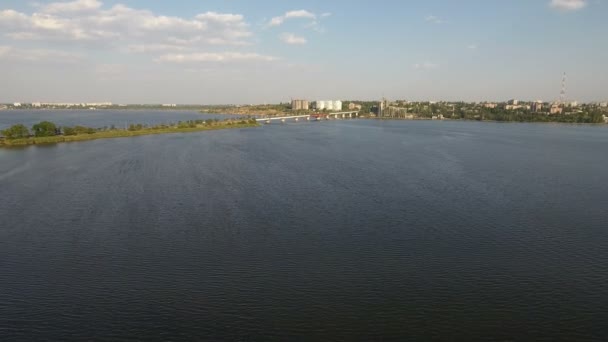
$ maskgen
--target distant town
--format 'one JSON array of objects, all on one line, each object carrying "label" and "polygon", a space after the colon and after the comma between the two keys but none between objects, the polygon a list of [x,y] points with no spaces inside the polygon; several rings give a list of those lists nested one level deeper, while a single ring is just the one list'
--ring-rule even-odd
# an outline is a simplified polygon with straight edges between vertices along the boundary
[{"label": "distant town", "polygon": [[115,104],[111,102],[76,103],[43,102],[23,103],[19,102],[0,104],[0,110],[47,109],[84,109],[88,110],[119,109],[198,110],[205,113],[230,114],[253,116],[279,116],[300,115],[308,113],[326,113],[339,112],[345,110],[356,111],[361,115],[358,117],[385,119],[477,120],[535,122],[604,123],[608,123],[608,102],[580,103],[576,101],[559,100],[554,102],[509,100],[502,102],[470,102],[386,100],[382,99],[377,101],[337,100],[322,100],[312,101],[304,99],[293,99],[288,102],[276,104],[253,105],[213,105],[149,104]]},{"label": "distant town", "polygon": [[359,112],[360,117],[384,119],[390,119],[477,120],[535,122],[604,123],[608,123],[608,102],[582,103],[575,101],[558,101],[550,103],[541,101],[521,101],[514,99],[502,102],[480,102],[414,101],[400,100],[392,101],[385,99],[377,101],[357,101],[325,100],[311,101],[303,99],[294,99],[289,102],[275,105],[215,106],[207,106],[201,111],[211,113],[231,113],[243,115],[261,115],[274,116],[299,115],[313,112],[320,113],[327,113],[338,112],[346,110]]}]

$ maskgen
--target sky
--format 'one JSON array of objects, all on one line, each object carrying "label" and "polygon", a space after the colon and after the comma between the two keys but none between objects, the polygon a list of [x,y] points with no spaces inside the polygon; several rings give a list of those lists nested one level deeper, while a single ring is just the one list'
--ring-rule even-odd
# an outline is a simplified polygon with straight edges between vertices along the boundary
[{"label": "sky", "polygon": [[586,102],[608,100],[608,0],[434,0],[416,1],[394,0],[98,0],[52,1],[0,0],[0,102],[93,102],[136,103],[221,104],[279,103],[295,98],[309,99],[374,100],[382,98],[417,101],[505,101],[510,99],[554,101],[559,97],[563,72],[567,75],[567,99]]}]

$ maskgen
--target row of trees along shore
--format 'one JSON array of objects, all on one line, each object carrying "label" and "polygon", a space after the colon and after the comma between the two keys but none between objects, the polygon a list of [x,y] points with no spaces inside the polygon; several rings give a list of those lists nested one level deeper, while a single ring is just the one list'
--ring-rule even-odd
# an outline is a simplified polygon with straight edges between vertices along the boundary
[{"label": "row of trees along shore", "polygon": [[0,142],[5,145],[16,145],[25,144],[48,143],[68,141],[89,140],[100,138],[108,138],[179,132],[188,132],[227,128],[233,128],[257,126],[256,120],[251,118],[241,118],[222,120],[214,119],[181,121],[174,123],[154,125],[136,124],[132,124],[124,128],[118,128],[112,125],[101,128],[95,128],[77,125],[75,126],[59,126],[52,122],[48,121],[43,121],[32,126],[31,129],[22,124],[16,124],[4,130],[0,131],[3,137]]}]

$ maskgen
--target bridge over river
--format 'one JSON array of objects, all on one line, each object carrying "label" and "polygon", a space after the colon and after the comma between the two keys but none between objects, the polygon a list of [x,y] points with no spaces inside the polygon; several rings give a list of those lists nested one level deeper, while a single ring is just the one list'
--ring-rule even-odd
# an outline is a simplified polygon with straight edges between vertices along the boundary
[{"label": "bridge over river", "polygon": [[288,120],[299,121],[300,119],[309,121],[314,120],[321,120],[340,119],[355,118],[359,116],[359,111],[352,111],[348,112],[322,113],[315,113],[302,115],[284,116],[271,117],[259,118],[255,121],[269,123],[273,121],[278,121],[285,122]]}]

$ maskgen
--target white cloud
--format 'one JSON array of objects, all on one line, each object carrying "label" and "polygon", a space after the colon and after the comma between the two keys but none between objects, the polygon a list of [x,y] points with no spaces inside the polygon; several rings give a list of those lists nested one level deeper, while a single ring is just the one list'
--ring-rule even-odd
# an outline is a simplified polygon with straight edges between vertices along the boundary
[{"label": "white cloud", "polygon": [[286,13],[285,13],[284,17],[288,19],[289,18],[312,18],[312,19],[316,18],[316,15],[306,10],[297,10],[293,11],[290,11]]},{"label": "white cloud", "polygon": [[478,45],[476,44],[471,44],[466,47],[469,49],[474,50],[478,48]]},{"label": "white cloud", "polygon": [[324,33],[325,31],[324,26],[323,28],[317,20],[313,20],[312,22],[304,26],[305,28],[310,29],[319,33]]},{"label": "white cloud", "polygon": [[49,49],[24,49],[4,45],[6,46],[0,46],[0,60],[4,61],[34,63],[44,62],[59,63],[75,63],[81,61],[83,56],[81,54]]},{"label": "white cloud", "polygon": [[425,17],[425,21],[431,23],[437,24],[441,24],[445,22],[440,18],[436,16],[432,15],[428,15],[430,16]]},{"label": "white cloud", "polygon": [[570,11],[579,10],[587,6],[587,1],[585,0],[551,0],[550,6],[553,8],[560,10],[566,11]]},{"label": "white cloud", "polygon": [[246,45],[252,34],[242,15],[236,14],[209,12],[199,14],[191,18],[157,15],[150,11],[132,8],[119,4],[104,10],[102,2],[95,0],[79,0],[71,2],[57,2],[38,7],[38,12],[28,14],[10,10],[0,10],[0,30],[7,38],[15,40],[39,40],[69,43],[92,43],[110,45],[148,44],[167,45],[195,48],[207,45]]},{"label": "white cloud", "polygon": [[268,25],[271,26],[279,26],[283,24],[287,19],[302,18],[311,19],[315,20],[317,16],[313,13],[306,10],[293,10],[295,11],[290,11],[285,13],[284,15],[275,17],[271,19]]},{"label": "white cloud", "polygon": [[55,13],[68,13],[89,12],[97,10],[101,8],[102,4],[100,1],[94,0],[78,0],[70,2],[62,2],[52,3],[41,8],[43,12],[52,14]]},{"label": "white cloud", "polygon": [[262,55],[255,53],[223,52],[225,53],[198,53],[176,54],[167,54],[162,56],[157,59],[158,62],[173,63],[183,64],[184,63],[207,63],[211,62],[222,63],[244,61],[254,61],[269,62],[278,60],[278,58],[271,56]]},{"label": "white cloud", "polygon": [[322,12],[321,17],[328,17],[332,15],[332,13],[328,12],[324,12],[326,13],[323,13]]},{"label": "white cloud", "polygon": [[302,45],[307,43],[307,39],[303,37],[295,35],[296,34],[290,33],[285,33],[280,36],[280,38],[284,43],[292,45]]},{"label": "white cloud", "polygon": [[422,63],[420,63],[414,64],[414,68],[420,70],[429,70],[436,69],[440,66],[437,64],[432,62],[426,61]]},{"label": "white cloud", "polygon": [[151,53],[173,51],[184,51],[190,49],[186,46],[169,44],[132,44],[128,46],[123,50],[127,52],[140,53]]}]

